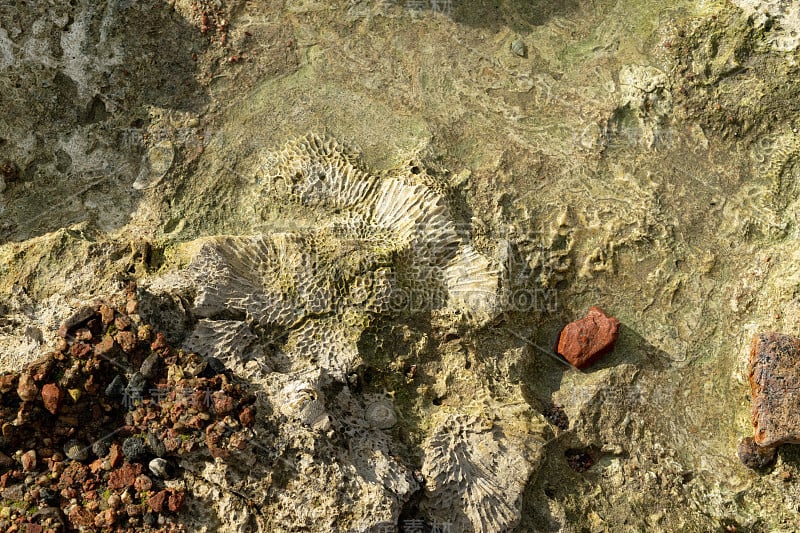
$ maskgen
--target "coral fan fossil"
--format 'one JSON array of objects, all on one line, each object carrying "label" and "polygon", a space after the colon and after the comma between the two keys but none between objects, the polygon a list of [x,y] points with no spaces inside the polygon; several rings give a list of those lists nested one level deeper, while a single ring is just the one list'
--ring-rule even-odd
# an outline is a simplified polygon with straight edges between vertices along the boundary
[{"label": "coral fan fossil", "polygon": [[270,192],[283,191],[289,200],[300,206],[320,210],[321,223],[313,229],[300,233],[275,233],[266,235],[205,237],[183,245],[187,266],[150,281],[149,290],[156,293],[177,294],[190,303],[190,314],[199,319],[204,340],[194,339],[192,347],[200,352],[203,344],[210,355],[227,356],[232,347],[227,343],[223,354],[220,338],[235,337],[244,341],[254,338],[247,328],[279,331],[286,339],[281,348],[296,371],[309,365],[320,368],[339,382],[360,362],[356,340],[375,317],[429,311],[444,314],[454,321],[479,326],[498,314],[502,300],[500,272],[487,257],[473,248],[459,233],[443,195],[412,175],[372,176],[359,168],[354,154],[335,141],[308,136],[287,144],[278,154],[271,157],[272,164],[265,170]]},{"label": "coral fan fossil", "polygon": [[[520,516],[518,504],[528,479],[539,463],[541,451],[530,436],[535,433],[495,421],[485,414],[471,415],[456,413],[443,416],[424,445],[425,457],[421,470],[427,481],[425,506],[430,516],[452,525],[455,531],[507,531],[518,523]],[[506,408],[498,408],[503,417],[512,420],[524,420],[529,417],[525,413]]]},{"label": "coral fan fossil", "polygon": [[[372,492],[381,503],[374,509],[351,517],[352,524],[371,528],[379,520],[396,524],[403,505],[419,487],[409,463],[413,461],[392,434],[403,418],[388,398],[350,391],[347,380],[362,363],[358,342],[367,327],[378,320],[418,316],[436,317],[440,323],[468,328],[480,327],[500,314],[503,300],[502,269],[491,259],[472,247],[452,216],[445,193],[429,177],[410,171],[373,175],[360,168],[356,154],[335,141],[309,136],[288,143],[279,152],[268,154],[261,178],[263,201],[281,201],[315,217],[313,227],[301,231],[241,236],[207,236],[183,245],[174,264],[141,285],[165,307],[182,307],[191,330],[183,342],[186,349],[225,360],[231,368],[240,368],[247,359],[270,377],[262,382],[280,420],[280,442],[320,442],[308,447],[315,464],[352,472],[342,478],[343,491]],[[509,449],[494,446],[518,472],[503,482],[482,461],[481,449],[496,441],[480,432],[466,433],[456,444],[455,464],[448,464],[445,430],[434,435],[424,467],[436,490],[430,498],[455,506],[460,481],[467,479],[462,514],[474,527],[505,527],[516,522],[518,495],[534,463],[514,442]],[[337,434],[347,446],[324,444],[323,434]],[[305,494],[314,487],[302,482],[297,488]]]}]

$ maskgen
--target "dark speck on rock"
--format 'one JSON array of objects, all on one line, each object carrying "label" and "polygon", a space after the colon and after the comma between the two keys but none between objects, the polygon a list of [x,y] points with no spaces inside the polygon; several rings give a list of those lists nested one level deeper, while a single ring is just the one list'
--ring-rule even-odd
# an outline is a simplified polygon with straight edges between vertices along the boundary
[{"label": "dark speck on rock", "polygon": [[225,372],[226,368],[224,364],[221,360],[217,358],[212,356],[205,359],[208,365],[208,368],[214,373],[211,375],[221,374]]}]

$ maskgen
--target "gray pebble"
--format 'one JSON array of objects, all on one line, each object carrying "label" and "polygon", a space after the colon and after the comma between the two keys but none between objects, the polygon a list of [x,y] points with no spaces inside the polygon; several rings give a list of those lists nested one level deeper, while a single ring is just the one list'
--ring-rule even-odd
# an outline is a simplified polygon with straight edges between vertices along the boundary
[{"label": "gray pebble", "polygon": [[110,446],[106,441],[102,440],[97,440],[92,445],[92,451],[97,458],[102,458],[108,455],[110,451]]},{"label": "gray pebble", "polygon": [[148,447],[154,456],[158,457],[162,457],[166,455],[166,448],[164,444],[156,435],[152,433],[148,433],[146,437],[146,442]]},{"label": "gray pebble", "polygon": [[106,397],[114,399],[123,397],[126,387],[125,381],[123,377],[118,374],[106,388],[105,393]]},{"label": "gray pebble", "polygon": [[68,441],[64,446],[64,452],[67,458],[77,461],[84,461],[88,459],[89,455],[88,447],[82,442],[73,439]]},{"label": "gray pebble", "polygon": [[140,372],[135,372],[130,378],[128,385],[128,390],[131,392],[135,392],[139,394],[139,395],[143,395],[143,391],[147,388],[147,380],[144,375]]},{"label": "gray pebble", "polygon": [[159,353],[153,352],[144,360],[140,368],[140,374],[145,378],[152,381],[156,378],[160,369],[160,358]]},{"label": "gray pebble", "polygon": [[126,458],[131,462],[135,462],[141,460],[147,453],[146,447],[142,439],[137,437],[129,437],[123,441],[122,450]]}]

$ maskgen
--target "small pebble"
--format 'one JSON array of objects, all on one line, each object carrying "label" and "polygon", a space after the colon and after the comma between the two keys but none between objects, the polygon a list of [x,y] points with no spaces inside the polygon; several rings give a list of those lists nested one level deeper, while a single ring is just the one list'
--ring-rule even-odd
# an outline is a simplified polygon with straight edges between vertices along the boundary
[{"label": "small pebble", "polygon": [[527,57],[527,47],[525,43],[520,39],[516,39],[511,42],[510,48],[514,54],[520,57]]},{"label": "small pebble", "polygon": [[141,460],[147,453],[146,447],[142,439],[137,437],[129,437],[123,441],[122,449],[123,453],[128,461],[133,462]]},{"label": "small pebble", "polygon": [[110,451],[110,447],[108,443],[104,440],[97,440],[92,445],[92,451],[96,457],[100,458],[104,458],[108,455]]},{"label": "small pebble", "polygon": [[126,389],[126,385],[124,379],[121,375],[117,375],[107,387],[105,391],[105,395],[110,398],[114,398],[114,399],[123,397]]},{"label": "small pebble", "polygon": [[64,452],[67,458],[81,462],[87,460],[89,456],[89,449],[82,442],[72,439],[67,442],[64,446]]},{"label": "small pebble", "polygon": [[120,497],[122,502],[126,504],[127,505],[134,503],[134,499],[130,489],[125,489],[127,490],[123,491]]},{"label": "small pebble", "polygon": [[153,352],[144,360],[140,368],[140,374],[145,378],[149,380],[153,380],[157,377],[160,367],[160,358],[158,353]]},{"label": "small pebble", "polygon": [[108,502],[109,507],[113,509],[117,509],[121,504],[121,499],[119,495],[115,494],[111,494],[108,498],[107,502]]},{"label": "small pebble", "polygon": [[167,460],[160,458],[156,458],[151,460],[148,466],[151,472],[158,477],[164,479],[168,479],[171,477],[170,474],[171,467]]},{"label": "small pebble", "polygon": [[162,457],[166,455],[167,452],[164,444],[156,435],[151,432],[149,432],[146,437],[146,443],[152,454],[158,457]]},{"label": "small pebble", "polygon": [[20,460],[24,471],[28,472],[34,470],[37,464],[37,458],[35,450],[30,450],[22,454]]}]

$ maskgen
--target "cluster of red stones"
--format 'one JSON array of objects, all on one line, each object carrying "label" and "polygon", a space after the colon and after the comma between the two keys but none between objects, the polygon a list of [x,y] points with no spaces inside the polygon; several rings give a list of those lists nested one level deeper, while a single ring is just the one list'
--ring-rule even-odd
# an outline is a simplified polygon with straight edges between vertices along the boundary
[{"label": "cluster of red stones", "polygon": [[0,530],[5,532],[120,531],[180,531],[180,514],[185,498],[182,489],[168,488],[164,482],[174,475],[181,456],[234,458],[248,449],[248,430],[255,422],[254,398],[219,361],[174,349],[138,317],[135,291],[133,286],[119,305],[101,303],[83,308],[61,326],[59,346],[19,372],[0,374],[0,498]]}]

